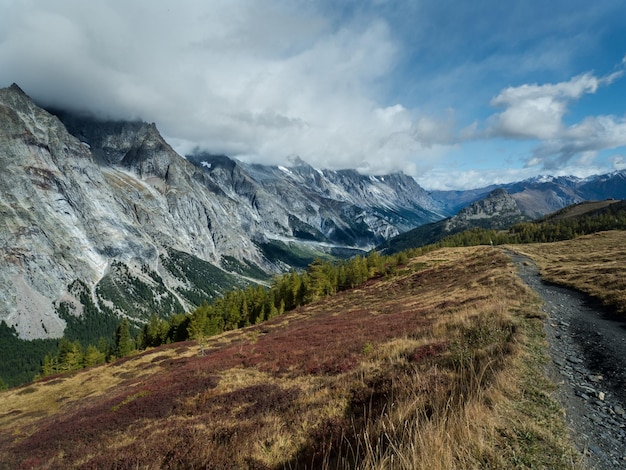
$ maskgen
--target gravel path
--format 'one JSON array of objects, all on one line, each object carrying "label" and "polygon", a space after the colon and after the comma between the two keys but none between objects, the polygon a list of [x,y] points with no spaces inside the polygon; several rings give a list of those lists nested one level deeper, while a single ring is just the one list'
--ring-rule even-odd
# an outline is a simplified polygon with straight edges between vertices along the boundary
[{"label": "gravel path", "polygon": [[626,469],[626,322],[616,317],[596,302],[577,291],[546,283],[541,280],[537,266],[528,258],[509,251],[523,281],[538,293],[544,302],[543,309],[547,315],[545,326],[552,361],[548,368],[548,373],[557,386],[556,397],[565,411],[567,424],[574,442],[585,457],[587,466],[596,469]]}]

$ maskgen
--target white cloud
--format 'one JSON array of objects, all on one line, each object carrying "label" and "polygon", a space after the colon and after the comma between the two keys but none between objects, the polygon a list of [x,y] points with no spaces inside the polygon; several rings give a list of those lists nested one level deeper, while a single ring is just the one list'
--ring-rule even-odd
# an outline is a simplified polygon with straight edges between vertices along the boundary
[{"label": "white cloud", "polygon": [[626,156],[620,155],[614,155],[610,160],[611,163],[614,170],[622,170],[626,169]]},{"label": "white cloud", "polygon": [[563,129],[563,117],[567,111],[567,106],[570,101],[578,99],[584,94],[595,93],[600,85],[610,83],[622,73],[613,74],[603,78],[598,78],[589,73],[574,77],[567,82],[541,85],[535,84],[507,88],[490,101],[493,106],[506,108],[503,112],[492,116],[490,133],[506,137],[521,138],[547,139],[557,136]]},{"label": "white cloud", "polygon": [[532,177],[536,175],[536,170],[532,169],[506,169],[470,170],[458,170],[449,168],[447,169],[434,169],[428,171],[416,179],[421,186],[428,190],[449,190],[470,189],[486,187],[492,184],[503,184],[518,181]]},{"label": "white cloud", "polygon": [[446,117],[439,119],[427,116],[422,116],[415,121],[412,127],[412,132],[415,139],[421,143],[424,147],[429,148],[434,144],[440,144],[449,145],[457,140],[456,133],[456,123],[451,110]]},{"label": "white cloud", "polygon": [[[542,173],[535,168],[517,168],[474,170],[434,169],[427,172],[415,179],[421,186],[428,190],[457,190],[483,188],[493,184],[507,184],[535,177]],[[581,178],[607,173],[607,168],[577,161],[569,165],[554,169],[548,173],[552,176],[575,176]],[[617,157],[614,163],[614,169],[617,170],[626,168],[626,159]]]},{"label": "white cloud", "polygon": [[563,117],[567,113],[569,104],[587,94],[594,94],[599,87],[609,85],[622,76],[624,71],[619,70],[609,75],[599,78],[590,73],[579,75],[566,82],[542,85],[534,84],[507,88],[490,101],[492,105],[506,108],[502,112],[492,116],[488,119],[489,129],[482,135],[519,139],[533,139],[541,141],[526,163],[527,167],[540,166],[552,170],[560,168],[576,156],[584,156],[578,161],[582,165],[590,165],[598,151],[626,145],[626,119],[613,116],[591,116],[578,123],[568,126],[564,124]]},{"label": "white cloud", "polygon": [[180,152],[197,147],[274,164],[284,161],[286,156],[296,154],[318,167],[367,169],[372,172],[416,171],[409,159],[432,153],[432,145],[443,143],[451,135],[426,116],[418,120],[401,104],[386,105],[378,95],[378,87],[393,71],[399,49],[386,22],[374,17],[334,24],[311,4],[270,1],[236,0],[207,2],[198,0],[184,2],[184,6],[167,2],[35,0],[9,4],[0,25],[7,39],[0,44],[0,82],[17,82],[25,91],[44,103],[89,110],[108,117],[139,118],[154,122]]},{"label": "white cloud", "polygon": [[580,163],[591,162],[590,156],[597,155],[598,151],[626,146],[626,117],[605,116],[587,117],[581,122],[564,129],[552,139],[542,142],[534,151],[529,164],[540,164],[547,169],[559,168],[577,156],[587,157]]},{"label": "white cloud", "polygon": [[[540,141],[527,163],[529,168],[554,167],[584,152],[589,157],[610,145],[622,145],[623,118],[599,115],[569,127],[563,122],[571,103],[618,79],[622,71],[601,77],[590,72],[556,84],[530,84],[537,73],[553,77],[581,68],[574,58],[593,55],[601,42],[592,25],[607,25],[624,7],[606,5],[580,10],[565,2],[549,5],[540,19],[533,5],[504,6],[493,0],[458,8],[453,0],[430,4],[411,0],[352,2],[277,0],[184,0],[178,3],[141,0],[0,0],[0,87],[15,82],[41,103],[93,111],[102,116],[153,120],[171,144],[183,154],[197,148],[266,163],[284,163],[287,156],[298,155],[318,168],[356,168],[376,174],[400,170],[416,175],[446,163],[445,158],[459,153],[459,146],[485,139]],[[489,98],[495,95],[490,104],[500,109],[488,121],[484,117]],[[529,84],[501,89],[502,81]],[[516,154],[503,164],[522,164]],[[498,155],[478,155],[476,159],[499,159]]]}]

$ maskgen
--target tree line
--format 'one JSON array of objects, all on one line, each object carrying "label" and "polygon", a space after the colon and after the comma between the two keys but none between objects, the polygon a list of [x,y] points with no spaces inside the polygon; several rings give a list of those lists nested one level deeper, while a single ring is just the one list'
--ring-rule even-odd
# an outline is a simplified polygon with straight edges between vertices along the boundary
[{"label": "tree line", "polygon": [[101,339],[97,345],[91,344],[84,347],[78,339],[72,341],[65,337],[60,340],[57,351],[45,355],[39,377],[80,369],[126,356],[136,351],[169,343],[202,338],[266,321],[283,313],[337,292],[355,287],[374,277],[391,273],[407,262],[408,258],[405,252],[383,257],[375,250],[364,256],[356,256],[348,260],[330,261],[317,259],[303,272],[294,271],[275,277],[269,287],[257,285],[229,291],[211,303],[205,302],[191,312],[176,314],[166,319],[153,314],[147,323],[139,327],[134,326],[127,318],[123,318],[117,326],[113,341]]},{"label": "tree line", "polygon": [[410,258],[438,248],[463,246],[511,244],[560,241],[600,231],[617,229],[626,230],[626,204],[616,203],[605,209],[573,218],[553,219],[515,224],[508,230],[497,230],[474,228],[444,238],[436,243],[386,256],[373,251],[366,256],[356,256],[348,260],[328,261],[317,259],[303,271],[294,271],[275,277],[269,287],[253,286],[229,291],[211,303],[205,302],[189,313],[179,313],[166,319],[153,314],[148,322],[138,327],[125,318],[118,323],[113,339],[99,340],[98,344],[83,347],[80,340],[60,339],[56,352],[47,353],[42,364],[41,376],[82,368],[125,356],[135,351],[173,342],[202,338],[265,321],[283,313],[337,292],[358,286],[372,277],[392,273]]},{"label": "tree line", "polygon": [[509,244],[542,243],[568,240],[580,236],[607,230],[626,230],[626,202],[617,202],[605,208],[575,217],[556,219],[552,218],[533,222],[524,222],[513,225],[507,230],[498,231],[489,229],[475,228],[446,237],[430,247],[472,246],[484,244]]}]

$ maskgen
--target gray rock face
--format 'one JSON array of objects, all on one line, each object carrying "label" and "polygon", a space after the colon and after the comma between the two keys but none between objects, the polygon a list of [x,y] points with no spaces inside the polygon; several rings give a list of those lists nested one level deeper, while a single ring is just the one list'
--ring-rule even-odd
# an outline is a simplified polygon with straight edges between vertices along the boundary
[{"label": "gray rock face", "polygon": [[127,250],[133,245],[133,238],[122,239],[117,228],[130,222],[121,213],[111,214],[90,195],[94,192],[102,192],[101,200],[114,201],[107,184],[87,148],[76,139],[69,136],[58,119],[37,107],[17,86],[0,91],[0,145],[3,170],[0,174],[0,244],[3,248],[0,257],[0,318],[17,327],[21,336],[28,338],[61,335],[64,325],[55,313],[52,300],[61,296],[67,284],[78,276],[94,283],[103,275],[107,265],[105,254],[107,250]]},{"label": "gray rock face", "polygon": [[479,226],[485,226],[491,229],[504,229],[515,223],[522,221],[525,217],[520,209],[516,200],[506,191],[500,188],[493,191],[486,197],[469,205],[469,206],[459,211],[457,215],[449,219],[446,224],[446,231],[457,231],[468,228]]},{"label": "gray rock face", "polygon": [[[413,178],[399,174],[375,177],[361,175],[354,170],[334,171],[316,169],[299,159],[294,159],[289,167],[244,164],[222,156],[200,154],[186,157],[189,161],[202,168],[214,184],[233,198],[252,207],[262,220],[267,221],[277,218],[278,225],[285,228],[284,236],[296,236],[304,230],[314,239],[343,245],[371,248],[381,241],[421,224],[440,219],[435,203]],[[273,231],[271,227],[265,226],[265,230]]]},{"label": "gray rock face", "polygon": [[[103,122],[59,112],[64,123],[35,104],[16,85],[0,90],[0,241],[0,320],[16,328],[21,338],[59,337],[66,324],[57,312],[58,302],[76,303],[69,285],[80,279],[90,289],[94,304],[110,306],[111,288],[121,285],[120,272],[127,285],[140,284],[168,290],[160,295],[171,309],[179,305],[189,308],[191,295],[186,297],[180,292],[199,292],[180,271],[213,265],[217,272],[234,260],[272,274],[289,267],[266,256],[263,245],[274,240],[300,243],[321,251],[340,246],[364,249],[413,226],[440,218],[434,202],[412,179],[402,175],[366,177],[354,172],[321,172],[297,160],[289,168],[248,165],[223,157],[201,155],[184,159],[162,139],[154,124]],[[130,314],[118,309],[115,314]]]}]

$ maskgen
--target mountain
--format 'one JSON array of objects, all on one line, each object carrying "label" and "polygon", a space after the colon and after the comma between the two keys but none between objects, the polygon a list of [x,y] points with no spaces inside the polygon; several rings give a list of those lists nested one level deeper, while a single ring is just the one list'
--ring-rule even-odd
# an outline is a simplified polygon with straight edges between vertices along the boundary
[{"label": "mountain", "polygon": [[[192,308],[234,287],[264,282],[274,274],[308,265],[315,258],[345,257],[364,252],[418,226],[423,239],[430,240],[439,231],[452,233],[465,227],[496,223],[508,207],[511,217],[519,217],[501,193],[490,196],[482,206],[472,204],[488,195],[495,187],[462,192],[426,192],[410,177],[401,173],[370,177],[349,169],[337,171],[316,168],[295,157],[284,167],[245,163],[222,155],[198,153],[182,157],[163,139],[154,123],[110,121],[60,110],[43,110],[16,85],[0,90],[0,246],[0,321],[15,329],[21,339],[56,338],[71,330],[75,338],[95,340],[122,315],[138,325],[155,313],[163,317]],[[594,178],[538,178],[503,186],[523,214],[534,218],[588,198],[624,197],[625,171]],[[458,215],[440,225],[428,226],[454,213]]]},{"label": "mountain", "polygon": [[230,189],[229,195],[255,207],[265,219],[270,220],[279,211],[286,211],[288,215],[288,224],[292,234],[300,238],[356,247],[370,247],[378,240],[383,240],[421,224],[440,219],[436,205],[430,196],[409,176],[398,174],[376,177],[362,175],[353,170],[333,171],[315,169],[298,158],[292,159],[290,167],[245,164],[220,156],[200,154],[187,156],[188,160],[204,170],[218,186]]},{"label": "mountain", "polygon": [[622,200],[608,199],[599,201],[587,201],[569,206],[557,211],[537,220],[540,223],[557,223],[560,221],[571,219],[580,219],[586,216],[590,217],[599,216],[605,216],[614,220],[618,215],[623,214],[626,210],[626,201]]},{"label": "mountain", "polygon": [[97,329],[103,318],[128,317],[137,325],[154,313],[165,316],[188,309],[233,287],[259,282],[276,273],[308,264],[314,257],[348,256],[362,251],[415,226],[442,218],[436,202],[409,176],[398,174],[375,177],[364,176],[350,170],[336,172],[316,169],[296,159],[287,168],[245,164],[225,156],[201,154],[182,157],[162,138],[155,124],[140,122],[114,122],[56,110],[46,111],[37,105],[16,85],[0,90],[0,240],[0,319],[25,339],[59,337],[78,322],[88,323],[93,336],[108,334]]},{"label": "mountain", "polygon": [[514,224],[529,219],[522,212],[517,201],[504,189],[498,188],[489,193],[485,198],[479,200],[460,210],[455,216],[444,219],[440,221],[418,227],[391,239],[380,245],[378,249],[387,254],[395,253],[407,249],[434,243],[447,236],[476,227],[499,230],[507,228]]},{"label": "mountain", "polygon": [[585,179],[580,186],[582,195],[588,200],[597,200],[609,198],[626,200],[626,169],[608,174]]},{"label": "mountain", "polygon": [[492,185],[487,187],[463,191],[433,191],[429,194],[440,206],[442,212],[452,214],[471,203],[484,197],[496,188],[505,189],[516,201],[521,211],[530,218],[537,218],[556,211],[567,206],[587,200],[601,200],[609,198],[626,199],[626,169],[607,174],[592,176],[587,178],[539,176],[522,181],[501,185]]},{"label": "mountain", "polygon": [[[185,156],[185,160],[194,165],[205,186],[218,197],[225,197],[238,205],[238,212],[247,214],[243,223],[247,232],[252,225],[260,224],[261,228],[256,235],[258,245],[282,241],[317,241],[340,247],[368,249],[383,240],[421,224],[440,219],[444,216],[438,212],[439,206],[411,177],[401,174],[374,177],[362,175],[353,170],[335,171],[315,169],[298,158],[293,158],[289,167],[246,164],[223,155],[199,153]],[[147,152],[138,151],[132,147],[131,137],[138,134],[146,124],[137,123],[102,122],[93,118],[52,110],[65,124],[70,132],[89,144],[93,154],[104,163],[125,167],[144,178],[145,169],[133,154],[146,156]],[[146,161],[153,162],[153,156]]]}]

